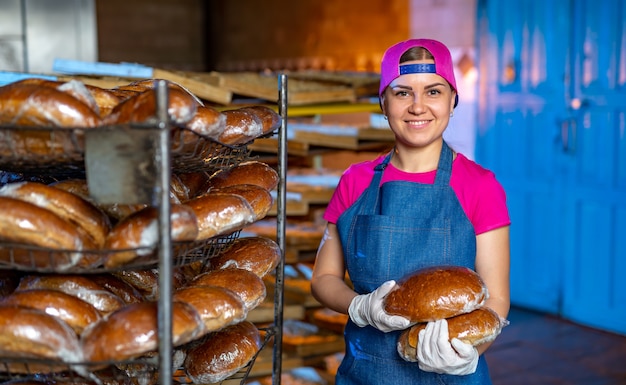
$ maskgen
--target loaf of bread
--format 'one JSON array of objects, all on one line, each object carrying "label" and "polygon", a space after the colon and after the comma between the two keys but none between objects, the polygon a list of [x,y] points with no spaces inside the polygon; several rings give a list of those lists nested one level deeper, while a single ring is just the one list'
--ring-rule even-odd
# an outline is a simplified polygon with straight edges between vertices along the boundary
[{"label": "loaf of bread", "polygon": [[178,174],[178,178],[188,191],[188,199],[191,199],[209,192],[205,187],[210,177],[207,172],[201,171],[200,172],[182,173]]},{"label": "loaf of bread", "polygon": [[247,313],[242,299],[233,292],[222,287],[210,286],[189,286],[175,291],[173,295],[174,300],[190,304],[199,314],[205,326],[205,333],[217,331],[225,327],[239,322],[246,318]]},{"label": "loaf of bread", "polygon": [[67,81],[54,80],[41,78],[27,78],[17,82],[17,84],[23,85],[24,84],[31,84],[40,86],[53,88],[66,93],[72,96],[91,108],[96,113],[100,114],[99,107],[94,97],[84,83],[78,80],[74,79]]},{"label": "loaf of bread", "polygon": [[272,168],[267,164],[259,161],[251,160],[243,162],[236,166],[228,169],[222,169],[213,174],[210,178],[205,189],[207,191],[211,188],[225,187],[234,185],[251,184],[260,186],[269,191],[273,191],[278,186],[279,178],[277,171]]},{"label": "loaf of bread", "polygon": [[132,269],[130,270],[119,270],[111,272],[112,275],[126,282],[136,289],[148,300],[157,300],[159,297],[159,275],[157,269],[150,269],[138,270]]},{"label": "loaf of bread", "polygon": [[188,200],[185,204],[193,209],[197,218],[198,228],[198,233],[197,240],[206,240],[221,235],[228,234],[240,229],[256,220],[255,214],[249,203],[241,196],[236,194],[218,193],[210,193]]},{"label": "loaf of bread", "polygon": [[[105,250],[115,251],[108,255],[103,265],[109,268],[118,267],[130,263],[137,258],[152,255],[159,239],[158,217],[159,213],[157,207],[146,207],[128,216],[115,224],[107,236],[104,245]],[[199,230],[195,212],[191,207],[181,204],[172,204],[170,212],[171,232],[171,240],[177,242],[192,241],[197,238]]]},{"label": "loaf of bread", "polygon": [[246,311],[247,312],[258,306],[259,303],[265,299],[266,293],[266,287],[262,279],[253,272],[247,270],[232,267],[230,268],[213,270],[200,274],[189,282],[187,286],[201,286],[205,285],[222,287],[231,290],[241,298],[244,303]]},{"label": "loaf of bread", "polygon": [[282,122],[282,117],[276,112],[271,108],[266,106],[260,105],[251,106],[243,107],[239,109],[254,114],[261,120],[263,128],[262,132],[260,136],[266,135],[275,131],[281,126]]},{"label": "loaf of bread", "polygon": [[[134,95],[115,106],[109,115],[102,120],[106,124],[149,123],[151,119],[157,119],[157,91],[154,89],[149,89]],[[169,119],[175,124],[180,125],[184,125],[192,119],[196,112],[198,105],[194,97],[180,89],[169,87],[168,100],[168,106],[167,110]]]},{"label": "loaf of bread", "polygon": [[210,384],[217,383],[233,375],[250,363],[263,346],[260,333],[255,325],[248,321],[244,321],[212,334],[200,344],[193,347],[188,351],[184,364],[188,376],[194,384]]},{"label": "loaf of bread", "polygon": [[[190,189],[183,181],[178,174],[171,174],[170,191],[170,195],[173,195],[178,202],[176,203],[181,203],[186,201],[191,198],[190,193]],[[174,203],[174,200],[171,201]]]},{"label": "loaf of bread", "polygon": [[[449,339],[457,338],[466,343],[475,346],[493,341],[501,332],[502,328],[509,323],[500,317],[496,312],[484,306],[470,312],[456,316],[447,319],[449,335]],[[427,323],[419,323],[403,331],[399,337],[397,345],[398,352],[403,359],[412,362],[417,362],[417,348],[419,340],[419,332],[425,329]]]},{"label": "loaf of bread", "polygon": [[391,315],[400,315],[415,323],[432,321],[471,312],[483,305],[488,296],[487,287],[478,274],[469,268],[458,266],[433,266],[435,267],[424,268],[409,274],[397,281],[398,287],[387,295],[384,300],[384,310]]},{"label": "loaf of bread", "polygon": [[[83,357],[78,338],[76,334],[69,325],[60,319],[50,315],[41,310],[15,305],[0,305],[0,357],[11,358],[32,358],[63,362],[71,362],[75,363],[82,362]],[[46,373],[50,366],[42,363],[41,367],[35,364],[29,368],[24,368],[34,371],[41,370]],[[16,364],[15,371],[19,371],[20,367]]]},{"label": "loaf of bread", "polygon": [[91,202],[108,215],[108,217],[114,221],[118,221],[135,212],[148,206],[144,204],[120,204],[116,203],[112,204],[100,204],[94,201],[93,200],[90,195],[86,179],[69,179],[51,183],[50,185],[54,187],[77,195]]},{"label": "loaf of bread", "polygon": [[255,214],[255,221],[264,218],[272,207],[274,201],[270,192],[263,187],[252,184],[242,184],[210,189],[210,193],[223,193],[240,195],[250,204]]},{"label": "loaf of bread", "polygon": [[142,302],[146,299],[138,289],[127,282],[109,273],[102,273],[100,274],[94,274],[90,275],[91,280],[105,289],[111,292],[123,300],[126,304]]},{"label": "loaf of bread", "polygon": [[211,269],[222,269],[232,267],[249,270],[262,278],[277,267],[282,257],[282,253],[278,244],[270,238],[259,236],[243,237],[236,239],[228,249],[216,257],[209,260]]},{"label": "loaf of bread", "polygon": [[235,109],[221,112],[225,117],[225,127],[223,131],[217,139],[218,142],[233,146],[240,145],[250,142],[263,134],[263,121],[255,113],[241,109]]},{"label": "loaf of bread", "polygon": [[26,307],[41,310],[50,315],[58,318],[65,322],[79,335],[89,325],[99,320],[101,316],[97,309],[90,304],[76,297],[57,290],[45,289],[30,289],[17,291],[5,297],[0,300],[0,306],[5,305],[12,305]]},{"label": "loaf of bread", "polygon": [[[0,218],[0,240],[9,243],[40,247],[46,250],[31,252],[17,249],[13,250],[5,249],[0,250],[0,257],[3,261],[28,267],[49,268],[61,271],[71,268],[79,264],[84,256],[81,252],[73,252],[84,250],[95,250],[96,246],[88,235],[77,226],[49,210],[28,202],[8,197],[0,197],[0,210],[2,214]],[[46,251],[48,249],[60,251],[53,253]]]},{"label": "loaf of bread", "polygon": [[181,91],[187,94],[194,99],[195,104],[199,106],[203,106],[204,105],[200,99],[194,94],[189,90],[181,84],[171,80],[163,79],[148,78],[134,81],[133,82],[115,87],[113,90],[118,92],[123,91],[138,93],[143,92],[149,90],[156,89],[157,85],[160,80],[165,80],[167,84],[168,89],[176,89],[177,91]]},{"label": "loaf of bread", "polygon": [[[30,127],[50,127],[83,128],[95,127],[103,124],[99,114],[83,102],[70,94],[53,87],[19,81],[0,87],[0,124]],[[47,137],[41,136],[32,140],[41,139],[41,154],[50,153],[50,148],[46,148],[46,139],[50,140],[49,133]]]},{"label": "loaf of bread", "polygon": [[118,96],[111,90],[92,85],[87,85],[86,83],[85,87],[89,90],[95,101],[98,107],[100,117],[104,118],[109,115],[112,111],[122,100],[119,96]]},{"label": "loaf of bread", "polygon": [[[81,336],[82,349],[86,360],[91,362],[116,361],[121,361],[138,357],[158,350],[158,302],[150,301],[127,305],[88,327]],[[177,347],[198,338],[203,333],[203,324],[197,312],[190,305],[174,301],[172,305],[172,344]]]},{"label": "loaf of bread", "polygon": [[87,276],[75,274],[43,274],[41,275],[29,275],[25,276],[21,279],[16,291],[37,289],[57,290],[76,297],[90,304],[98,310],[101,314],[105,315],[114,311],[124,306],[124,301],[116,295],[96,283]]},{"label": "loaf of bread", "polygon": [[[199,106],[194,116],[190,121],[186,123],[185,127],[195,134],[207,138],[214,140],[217,140],[224,131],[226,127],[226,116],[219,111],[209,106]],[[193,140],[194,138],[190,136],[189,140]]]},{"label": "loaf of bread", "polygon": [[80,196],[51,186],[36,182],[25,181],[7,184],[0,188],[0,196],[13,198],[28,202],[51,211],[85,231],[90,237],[98,250],[103,246],[106,237],[111,228],[110,219],[106,214],[91,203]]}]

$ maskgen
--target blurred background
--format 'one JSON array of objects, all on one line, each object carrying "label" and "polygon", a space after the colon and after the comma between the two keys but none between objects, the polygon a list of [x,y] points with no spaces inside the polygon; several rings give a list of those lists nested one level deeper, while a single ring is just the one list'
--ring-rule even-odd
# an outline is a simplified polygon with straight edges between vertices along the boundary
[{"label": "blurred background", "polygon": [[626,274],[626,5],[623,0],[526,0],[512,1],[482,0],[346,0],[342,1],[292,0],[132,0],[0,0],[0,70],[47,73],[55,58],[110,62],[132,62],[168,69],[209,72],[320,70],[378,72],[381,54],[391,44],[414,36],[440,39],[452,49],[461,101],[445,137],[453,147],[494,171],[506,189],[512,220],[512,262],[511,271],[513,305],[546,314],[619,336],[626,335]]}]

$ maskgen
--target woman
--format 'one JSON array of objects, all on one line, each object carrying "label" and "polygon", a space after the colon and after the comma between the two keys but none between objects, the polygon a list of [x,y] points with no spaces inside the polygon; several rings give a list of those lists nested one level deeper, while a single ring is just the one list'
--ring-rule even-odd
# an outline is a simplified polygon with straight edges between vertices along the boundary
[{"label": "woman", "polygon": [[[448,341],[448,329],[446,320],[429,322],[417,348],[418,363],[404,362],[397,353],[396,344],[400,331],[410,326],[407,319],[385,313],[382,307],[384,297],[402,276],[424,267],[439,265],[459,265],[474,269],[483,279],[489,291],[489,297],[485,304],[505,319],[509,310],[509,220],[505,194],[493,173],[450,149],[442,137],[459,99],[448,47],[437,41],[428,39],[410,39],[396,44],[388,49],[382,59],[379,94],[382,110],[395,136],[395,145],[392,151],[373,160],[351,165],[344,173],[324,215],[328,222],[317,256],[312,279],[312,293],[321,304],[350,316],[345,330],[346,354],[337,374],[336,384],[491,384],[483,354],[490,343],[475,347],[455,339]],[[346,270],[352,285],[344,283]]]}]

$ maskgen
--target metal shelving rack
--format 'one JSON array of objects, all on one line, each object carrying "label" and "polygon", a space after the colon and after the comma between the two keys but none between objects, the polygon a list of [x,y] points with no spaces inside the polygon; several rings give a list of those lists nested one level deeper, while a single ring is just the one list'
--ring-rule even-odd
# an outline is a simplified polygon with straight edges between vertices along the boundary
[{"label": "metal shelving rack", "polygon": [[[170,147],[169,123],[166,108],[158,108],[159,143],[157,153],[157,169],[159,177],[156,189],[157,193],[154,202],[159,208],[159,283],[160,287],[159,308],[159,363],[160,383],[164,385],[170,385],[173,374],[171,358],[172,354],[172,284],[171,277],[173,268],[172,263],[172,247],[170,235],[170,210],[169,193],[171,162],[169,151]],[[286,227],[285,214],[286,196],[287,150],[288,81],[286,74],[279,74],[278,79],[278,94],[279,112],[282,122],[278,132],[278,165],[279,183],[277,189],[277,242],[283,254],[275,272],[274,324],[269,332],[273,334],[274,341],[273,348],[272,383],[276,385],[281,384],[282,364],[282,332],[283,328],[285,237]],[[157,88],[157,99],[159,107],[168,105],[167,100],[167,86],[164,81],[160,81]]]},{"label": "metal shelving rack", "polygon": [[[118,159],[123,156],[107,149],[115,147],[117,135],[140,130],[141,140],[151,143],[150,148],[129,160],[128,166],[143,155],[152,154],[154,163],[145,167],[145,159],[140,159],[144,162],[143,167],[149,169],[141,174],[147,178],[134,187],[134,194],[129,194],[120,199],[120,204],[124,199],[129,201],[124,203],[148,203],[158,208],[158,264],[159,274],[158,325],[158,362],[159,384],[171,385],[174,375],[172,359],[173,352],[172,337],[172,304],[173,294],[172,277],[174,268],[173,243],[171,237],[171,205],[169,194],[173,161],[171,151],[171,127],[167,110],[168,102],[168,91],[167,80],[158,80],[156,85],[157,97],[157,110],[156,123],[135,129],[121,129],[114,127],[107,131],[94,130],[85,136],[85,170],[89,185],[114,190],[117,183],[99,175],[90,180],[89,174],[94,172],[94,164],[98,165],[100,170],[111,167],[123,173],[128,170],[121,170],[120,163],[107,163]],[[282,255],[276,270],[276,282],[274,304],[274,325],[267,330],[274,339],[273,354],[272,383],[278,385],[281,381],[282,357],[282,347],[285,241],[286,170],[287,164],[287,75],[281,74],[278,78],[279,90],[278,94],[279,112],[282,122],[278,130],[279,143],[278,156],[278,171],[279,177],[277,203],[277,239]],[[108,134],[112,137],[109,143],[102,143]],[[92,159],[89,150],[91,141],[91,149],[96,149]],[[133,136],[123,137],[127,142],[133,140]],[[246,379],[247,374],[241,381],[242,385]],[[246,374],[254,363],[252,362]],[[112,194],[118,196],[124,194]]]}]

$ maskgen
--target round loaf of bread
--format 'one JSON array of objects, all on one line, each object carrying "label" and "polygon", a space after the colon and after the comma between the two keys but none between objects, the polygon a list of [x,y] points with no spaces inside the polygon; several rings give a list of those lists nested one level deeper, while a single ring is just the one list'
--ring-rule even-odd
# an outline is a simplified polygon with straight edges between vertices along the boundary
[{"label": "round loaf of bread", "polygon": [[488,296],[487,287],[477,273],[469,268],[458,266],[434,266],[416,271],[404,277],[397,281],[398,287],[387,295],[384,300],[384,309],[388,314],[402,316],[414,323],[431,321],[448,318],[474,310],[483,305]]},{"label": "round loaf of bread", "polygon": [[272,207],[274,201],[270,192],[263,187],[252,184],[242,184],[211,189],[209,193],[223,193],[236,194],[242,196],[251,206],[255,214],[255,221],[264,218]]},{"label": "round loaf of bread", "polygon": [[244,269],[234,268],[213,270],[203,273],[192,279],[188,286],[200,286],[205,285],[222,287],[231,290],[241,298],[244,303],[247,312],[258,306],[259,303],[265,299],[266,293],[266,287],[262,279],[252,272]]},{"label": "round loaf of bread", "polygon": [[[112,268],[126,265],[137,258],[153,255],[159,239],[158,219],[159,213],[157,207],[146,207],[130,215],[116,223],[108,234],[104,244],[104,249],[112,251],[107,257],[104,264],[107,268]],[[198,221],[194,211],[191,207],[181,204],[172,204],[170,217],[171,225],[171,239],[176,242],[193,241],[198,237]]]},{"label": "round loaf of bread", "polygon": [[[41,310],[15,305],[0,305],[0,357],[17,358],[30,358],[47,359],[62,362],[82,362],[83,357],[78,338],[70,326],[59,318],[50,315]],[[48,365],[42,365],[45,372]]]},{"label": "round loaf of bread", "polygon": [[189,286],[175,291],[173,295],[173,300],[187,303],[194,307],[199,314],[205,326],[205,332],[210,333],[241,321],[246,317],[247,313],[242,299],[233,292],[222,287],[212,286]]},{"label": "round loaf of bread", "polygon": [[[500,334],[502,329],[508,322],[500,317],[496,312],[489,308],[485,307],[481,307],[471,312],[452,317],[447,319],[449,335],[449,339],[457,338],[464,342],[473,346],[477,346],[494,340]],[[397,347],[398,352],[403,359],[412,362],[417,362],[417,348],[419,340],[419,332],[425,328],[428,323],[419,323],[403,331],[399,337]]]},{"label": "round loaf of bread", "polygon": [[251,184],[260,186],[269,191],[276,189],[279,181],[279,177],[277,171],[264,162],[251,160],[243,162],[236,166],[228,169],[223,169],[218,171],[211,176],[207,184],[211,188],[225,187],[234,185]]},{"label": "round loaf of bread", "polygon": [[111,227],[110,219],[106,214],[91,203],[80,196],[51,186],[36,182],[25,181],[7,184],[0,188],[0,196],[9,197],[28,202],[49,210],[82,229],[91,237],[97,249],[104,245],[104,241]]},{"label": "round loaf of bread", "polygon": [[277,267],[282,257],[282,253],[278,244],[273,240],[269,238],[261,236],[254,236],[250,237],[243,237],[236,239],[228,249],[216,257],[209,260],[212,269],[222,269],[232,267],[249,270],[262,278]]},{"label": "round loaf of bread", "polygon": [[225,117],[225,127],[222,133],[218,136],[217,141],[224,144],[235,146],[247,143],[262,135],[264,131],[263,128],[263,121],[255,113],[241,109],[235,109],[221,112]]},{"label": "round loaf of bread", "polygon": [[114,311],[125,305],[124,301],[116,295],[102,287],[87,276],[74,274],[48,274],[44,275],[29,275],[25,276],[21,279],[16,291],[35,289],[40,289],[57,290],[76,297],[90,304],[98,310],[101,314],[105,315]]},{"label": "round loaf of bread", "polygon": [[[91,362],[120,361],[138,357],[157,350],[158,346],[158,303],[152,301],[127,305],[97,322],[84,331],[81,340],[85,359]],[[203,334],[203,325],[199,315],[192,307],[184,303],[172,302],[172,345],[179,346],[193,340]]]},{"label": "round loaf of bread", "polygon": [[220,235],[224,235],[240,229],[256,220],[255,214],[252,208],[245,198],[237,194],[217,193],[210,193],[188,200],[185,204],[193,209],[197,218],[198,228],[198,233],[197,240],[206,240]]},{"label": "round loaf of bread", "polygon": [[259,331],[252,322],[244,321],[212,334],[200,344],[193,347],[188,351],[184,364],[188,377],[196,384],[210,384],[217,383],[231,376],[248,364],[262,348],[262,342]]},{"label": "round loaf of bread", "polygon": [[76,297],[57,290],[45,289],[33,289],[17,291],[6,297],[0,300],[0,305],[13,305],[27,307],[41,310],[50,315],[59,318],[65,322],[79,335],[89,325],[99,320],[101,316],[97,309],[90,304]]}]

